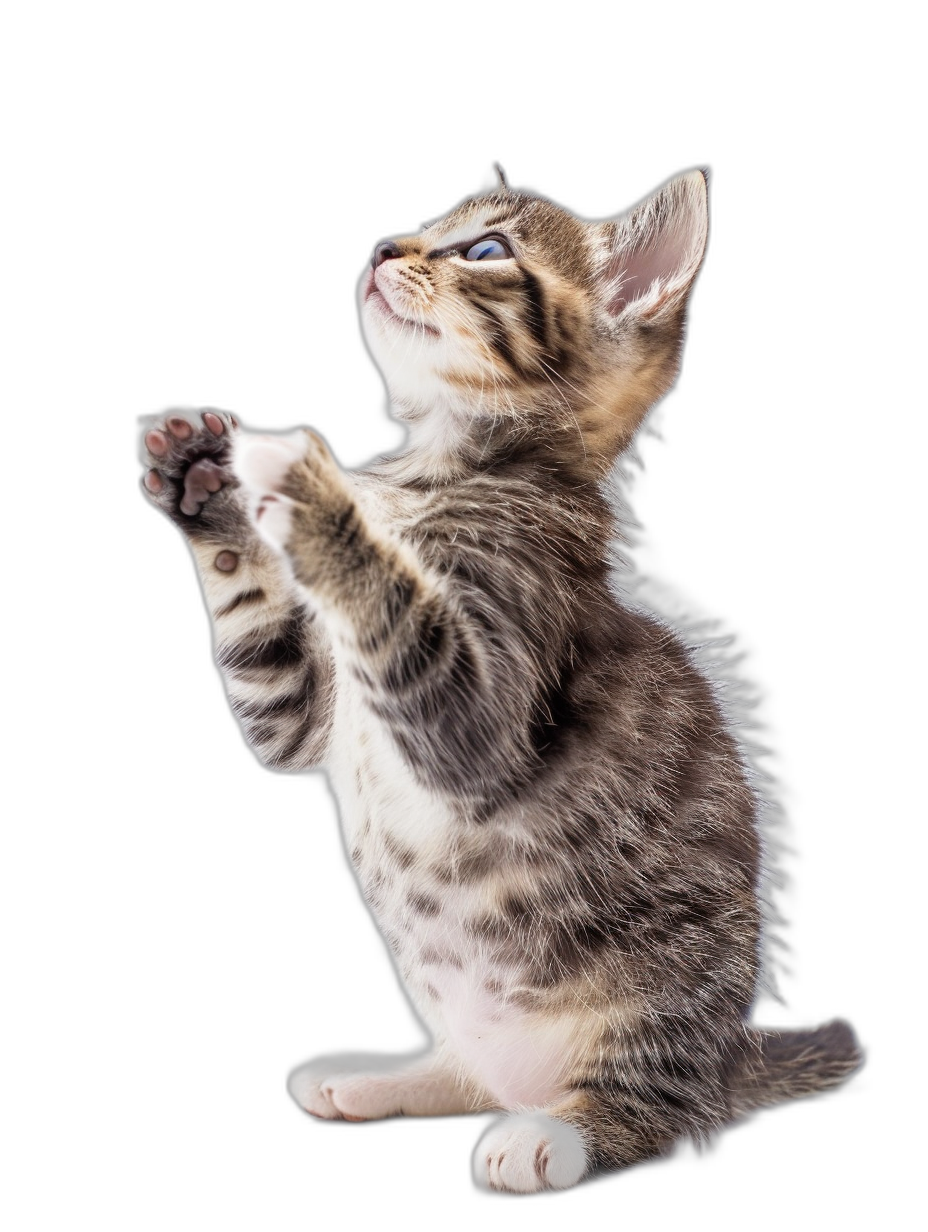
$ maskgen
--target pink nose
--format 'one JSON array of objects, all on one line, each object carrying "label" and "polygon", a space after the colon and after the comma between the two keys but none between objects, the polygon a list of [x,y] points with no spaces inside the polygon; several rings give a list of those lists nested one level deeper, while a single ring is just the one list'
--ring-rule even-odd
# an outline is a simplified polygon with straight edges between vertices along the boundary
[{"label": "pink nose", "polygon": [[386,261],[392,259],[396,259],[402,255],[400,250],[397,245],[390,241],[383,241],[377,245],[374,251],[372,259],[372,267],[376,269],[380,265]]}]

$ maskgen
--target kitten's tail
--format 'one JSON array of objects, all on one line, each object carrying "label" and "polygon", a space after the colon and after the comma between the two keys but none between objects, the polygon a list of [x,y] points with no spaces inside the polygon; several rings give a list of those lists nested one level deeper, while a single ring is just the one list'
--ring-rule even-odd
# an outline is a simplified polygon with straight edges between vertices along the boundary
[{"label": "kitten's tail", "polygon": [[739,1076],[738,1089],[734,1092],[733,1111],[735,1115],[783,1100],[805,1096],[841,1083],[863,1063],[864,1055],[849,1024],[840,1019],[810,1030],[751,1030]]}]

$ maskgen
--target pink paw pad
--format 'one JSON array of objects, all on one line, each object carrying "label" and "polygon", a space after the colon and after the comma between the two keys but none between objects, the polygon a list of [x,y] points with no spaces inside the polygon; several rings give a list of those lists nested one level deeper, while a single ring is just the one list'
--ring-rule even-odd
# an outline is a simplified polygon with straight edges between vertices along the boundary
[{"label": "pink paw pad", "polygon": [[169,432],[179,440],[183,441],[189,439],[193,432],[192,426],[187,420],[180,417],[172,417],[167,420],[167,427]]},{"label": "pink paw pad", "polygon": [[219,416],[212,412],[203,412],[203,421],[208,430],[216,436],[222,436],[225,430],[225,426]]},{"label": "pink paw pad", "polygon": [[[222,524],[231,531],[229,498],[224,489],[235,489],[238,485],[230,468],[235,422],[231,415],[211,410],[199,412],[173,412],[143,432],[143,462],[148,465],[143,475],[143,489],[172,519],[191,531],[204,527],[210,519],[217,525],[214,513],[226,520]],[[197,518],[196,529],[189,521]]]},{"label": "pink paw pad", "polygon": [[180,503],[181,512],[191,516],[198,513],[201,505],[207,501],[210,495],[219,491],[223,485],[224,475],[223,469],[209,459],[201,459],[191,464],[184,477],[184,494]]},{"label": "pink paw pad", "polygon": [[166,456],[170,448],[168,440],[162,431],[152,430],[146,434],[145,439],[146,447],[150,453],[158,457]]}]

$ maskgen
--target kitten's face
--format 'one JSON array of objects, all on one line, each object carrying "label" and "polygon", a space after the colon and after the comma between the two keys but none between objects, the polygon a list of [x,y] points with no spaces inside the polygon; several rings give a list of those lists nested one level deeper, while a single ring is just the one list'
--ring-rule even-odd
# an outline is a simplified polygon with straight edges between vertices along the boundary
[{"label": "kitten's face", "polygon": [[685,297],[701,258],[705,237],[705,180],[698,172],[673,182],[623,220],[588,224],[538,196],[506,191],[470,199],[414,236],[379,244],[361,289],[364,330],[400,415],[415,424],[428,423],[433,445],[442,436],[444,448],[460,448],[464,439],[493,431],[545,438],[552,430],[568,433],[583,452],[615,452],[617,443],[628,439],[647,407],[673,380]]},{"label": "kitten's face", "polygon": [[558,335],[571,323],[575,343],[589,328],[588,297],[582,292],[590,283],[591,261],[587,227],[556,207],[538,199],[512,193],[472,198],[416,236],[377,246],[372,268],[363,285],[363,316],[369,342],[400,408],[414,412],[422,406],[467,400],[475,414],[495,411],[500,402],[517,397],[529,385],[550,380],[552,371],[568,357],[559,354],[566,341]]}]

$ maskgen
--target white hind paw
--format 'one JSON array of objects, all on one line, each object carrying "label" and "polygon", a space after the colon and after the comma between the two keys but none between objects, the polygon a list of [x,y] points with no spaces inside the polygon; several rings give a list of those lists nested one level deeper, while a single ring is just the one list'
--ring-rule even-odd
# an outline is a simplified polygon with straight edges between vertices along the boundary
[{"label": "white hind paw", "polygon": [[356,1055],[337,1058],[319,1058],[295,1069],[288,1080],[288,1090],[297,1103],[310,1114],[324,1119],[367,1120],[403,1115],[440,1115],[472,1111],[474,1106],[473,1093],[458,1082],[455,1074],[448,1070],[431,1055],[409,1058]]},{"label": "white hind paw", "polygon": [[513,1114],[495,1123],[479,1141],[474,1156],[474,1176],[477,1184],[494,1190],[521,1193],[532,1193],[547,1189],[564,1189],[575,1185],[587,1171],[588,1157],[581,1136],[575,1128],[544,1113]]},{"label": "white hind paw", "polygon": [[352,1075],[322,1074],[312,1063],[293,1071],[288,1080],[288,1091],[294,1099],[305,1111],[318,1118],[329,1119],[363,1120],[368,1118],[355,1112],[352,1108],[343,1108],[337,1094],[339,1087],[351,1081]]}]

